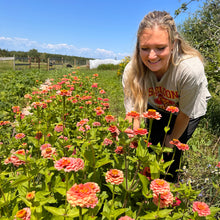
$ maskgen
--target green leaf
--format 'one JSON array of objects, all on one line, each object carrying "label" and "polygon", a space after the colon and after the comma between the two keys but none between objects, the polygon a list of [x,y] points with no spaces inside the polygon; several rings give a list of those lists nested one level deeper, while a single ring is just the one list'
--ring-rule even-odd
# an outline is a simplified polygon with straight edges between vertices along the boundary
[{"label": "green leaf", "polygon": [[65,209],[61,208],[59,208],[48,206],[44,206],[44,210],[45,208],[46,210],[54,215],[59,216],[64,216],[65,212]]},{"label": "green leaf", "polygon": [[13,181],[11,185],[14,187],[21,184],[26,182],[32,179],[32,177],[27,177],[23,175],[19,176],[14,182]]},{"label": "green leaf", "polygon": [[114,161],[109,159],[109,158],[107,155],[106,157],[101,159],[96,162],[95,168],[98,168],[105,165],[109,163],[113,163]]},{"label": "green leaf", "polygon": [[[77,208],[73,208],[75,209],[72,209],[67,212],[67,216],[72,218],[80,216],[79,215],[79,209]],[[88,209],[82,209],[82,215],[83,215],[88,212]]]},{"label": "green leaf", "polygon": [[54,192],[58,192],[60,194],[64,196],[66,195],[66,188],[59,187],[55,187],[54,190]]},{"label": "green leaf", "polygon": [[158,214],[159,217],[161,218],[165,218],[166,217],[171,213],[172,209],[163,209],[165,210],[160,210]]},{"label": "green leaf", "polygon": [[126,212],[127,210],[128,212],[128,207],[127,209],[124,208],[115,210],[114,211],[111,215],[111,217],[117,218],[118,216]]},{"label": "green leaf", "polygon": [[149,181],[146,176],[142,175],[143,174],[138,173],[138,175],[141,181],[143,188],[142,187],[142,192],[144,196],[148,195],[149,191],[148,189]]}]

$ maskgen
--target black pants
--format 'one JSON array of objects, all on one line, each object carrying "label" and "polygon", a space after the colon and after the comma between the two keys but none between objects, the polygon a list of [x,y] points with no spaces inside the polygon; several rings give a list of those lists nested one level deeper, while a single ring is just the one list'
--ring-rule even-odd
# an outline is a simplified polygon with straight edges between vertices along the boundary
[{"label": "black pants", "polygon": [[[169,120],[170,114],[169,112],[166,113],[162,111],[158,111],[162,116],[163,117],[159,120],[154,120],[153,122],[151,134],[150,141],[153,145],[157,145],[160,142],[162,146],[162,144],[165,136],[164,127],[167,126]],[[169,171],[173,176],[168,175],[166,176],[166,180],[170,182],[176,182],[177,180],[177,172],[175,172],[179,167],[180,160],[181,154],[182,151],[177,148],[174,157],[174,161],[171,165]],[[190,119],[190,120],[187,127],[182,135],[178,140],[182,143],[187,143],[187,142],[191,137],[197,126],[201,118],[201,117],[194,119]],[[170,129],[167,134],[169,134],[172,132],[175,122],[177,116],[176,115],[172,115],[172,117],[170,125]],[[168,154],[164,152],[164,161],[171,161],[173,156],[173,153]],[[152,106],[148,105],[148,109],[153,109]]]}]

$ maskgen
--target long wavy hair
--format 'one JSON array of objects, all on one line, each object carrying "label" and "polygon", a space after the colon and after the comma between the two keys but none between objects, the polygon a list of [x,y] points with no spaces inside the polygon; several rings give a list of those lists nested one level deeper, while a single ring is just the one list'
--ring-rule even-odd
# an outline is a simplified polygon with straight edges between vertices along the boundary
[{"label": "long wavy hair", "polygon": [[[180,35],[177,30],[174,19],[170,14],[165,11],[153,11],[146,15],[140,23],[137,33],[137,40],[135,50],[133,56],[131,60],[131,69],[130,67],[125,87],[125,91],[126,95],[131,97],[133,101],[134,105],[134,110],[140,112],[146,111],[148,99],[148,93],[146,83],[147,83],[149,70],[144,64],[141,59],[140,54],[139,39],[141,35],[143,30],[147,29],[151,29],[157,26],[165,30],[167,30],[171,46],[173,44],[173,50],[171,56],[171,61],[173,65],[177,65],[184,59],[195,56],[199,57],[203,61],[201,54],[195,49],[188,44]],[[190,55],[188,56],[182,56],[184,55]]]}]

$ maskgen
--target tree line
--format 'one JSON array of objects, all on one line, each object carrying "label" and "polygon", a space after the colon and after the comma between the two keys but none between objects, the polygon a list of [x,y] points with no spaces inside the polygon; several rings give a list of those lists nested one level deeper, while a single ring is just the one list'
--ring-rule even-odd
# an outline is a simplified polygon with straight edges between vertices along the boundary
[{"label": "tree line", "polygon": [[34,59],[39,59],[40,57],[41,62],[47,62],[48,58],[59,59],[61,60],[62,59],[66,62],[64,63],[69,63],[73,64],[75,61],[75,60],[83,62],[87,62],[85,61],[93,58],[88,58],[75,56],[71,56],[58,54],[42,53],[38,52],[36,49],[32,49],[27,52],[21,51],[10,51],[3,49],[0,48],[0,57],[14,57],[12,56],[18,57],[22,59],[22,58],[26,59],[24,58],[30,57]]}]

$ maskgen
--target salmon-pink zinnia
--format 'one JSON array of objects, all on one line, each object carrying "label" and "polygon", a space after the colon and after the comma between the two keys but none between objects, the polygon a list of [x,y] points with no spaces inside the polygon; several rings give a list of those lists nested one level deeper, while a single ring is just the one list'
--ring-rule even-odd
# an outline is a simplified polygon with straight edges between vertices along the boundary
[{"label": "salmon-pink zinnia", "polygon": [[168,106],[166,109],[166,111],[168,111],[172,113],[179,112],[179,108],[174,106]]},{"label": "salmon-pink zinnia", "polygon": [[170,191],[170,187],[169,183],[162,179],[156,179],[152,181],[150,185],[150,188],[154,193],[159,194],[163,194],[164,192],[168,192]]},{"label": "salmon-pink zinnia", "polygon": [[24,220],[30,220],[31,218],[31,212],[30,208],[27,207],[22,209],[18,211],[17,212],[15,216],[14,215],[15,219],[16,220],[17,220],[17,218]]},{"label": "salmon-pink zinnia", "polygon": [[136,128],[138,129],[134,129],[134,133],[137,135],[146,135],[148,133],[147,129],[141,128]]},{"label": "salmon-pink zinnia", "polygon": [[193,212],[197,212],[200,217],[203,216],[207,216],[211,214],[209,206],[206,204],[206,203],[197,201],[193,203]]},{"label": "salmon-pink zinnia", "polygon": [[160,208],[165,208],[171,206],[169,205],[173,205],[173,201],[174,199],[173,194],[169,191],[165,191],[167,192],[164,192],[161,194],[154,193],[153,196],[153,202],[157,207],[160,200]]},{"label": "salmon-pink zinnia", "polygon": [[97,184],[93,184],[90,182],[91,183],[79,184],[80,185],[74,184],[67,192],[67,201],[74,207],[78,206],[82,208],[93,208],[97,205],[98,201],[98,199],[96,195],[96,192],[99,192],[100,190]]},{"label": "salmon-pink zinnia", "polygon": [[128,216],[122,216],[124,217],[120,217],[119,220],[134,220],[134,219]]},{"label": "salmon-pink zinnia", "polygon": [[117,169],[112,169],[108,171],[107,172],[105,178],[107,183],[108,182],[109,182],[114,185],[118,185],[122,183],[124,180],[124,176],[122,171]]},{"label": "salmon-pink zinnia", "polygon": [[156,110],[152,109],[148,109],[148,111],[143,113],[142,116],[142,117],[150,119],[153,119],[160,120],[162,116],[161,115],[158,111],[157,113]]},{"label": "salmon-pink zinnia", "polygon": [[129,112],[125,115],[130,116],[133,118],[139,118],[140,116],[140,114],[139,113],[135,111],[130,111],[132,112]]},{"label": "salmon-pink zinnia", "polygon": [[79,158],[64,157],[60,159],[61,160],[56,161],[54,167],[58,170],[62,170],[63,168],[65,172],[69,172],[73,171],[77,172],[78,170],[82,170],[84,167],[84,162],[83,160]]},{"label": "salmon-pink zinnia", "polygon": [[25,134],[23,133],[19,133],[15,135],[16,140],[17,139],[21,139],[25,137]]}]

